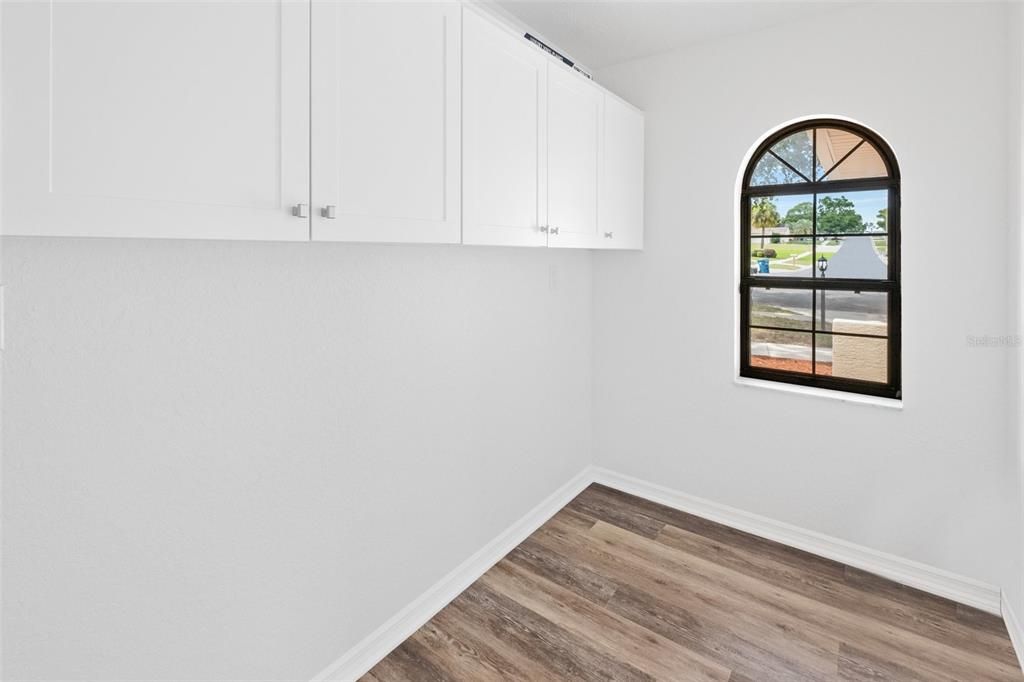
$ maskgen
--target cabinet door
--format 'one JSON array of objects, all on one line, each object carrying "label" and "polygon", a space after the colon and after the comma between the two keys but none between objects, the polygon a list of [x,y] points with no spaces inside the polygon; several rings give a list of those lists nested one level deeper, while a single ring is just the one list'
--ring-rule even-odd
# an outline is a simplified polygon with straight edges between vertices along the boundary
[{"label": "cabinet door", "polygon": [[546,58],[539,50],[466,7],[463,11],[464,58],[463,63],[463,242],[469,244],[546,246],[546,185],[544,154],[546,147]]},{"label": "cabinet door", "polygon": [[461,18],[459,4],[337,1],[314,2],[312,8],[312,98],[313,240],[458,243],[460,239],[460,117]]},{"label": "cabinet door", "polygon": [[589,248],[600,247],[598,231],[598,191],[604,94],[594,84],[560,65],[551,63],[548,68],[548,100],[547,104],[548,138],[547,157],[549,246],[556,247]]},{"label": "cabinet door", "polygon": [[606,93],[604,113],[600,194],[598,224],[603,249],[641,249],[643,245],[644,201],[644,118],[642,112]]},{"label": "cabinet door", "polygon": [[287,0],[256,2],[127,2],[60,1],[6,3],[3,9],[4,193],[4,234],[90,236],[290,240],[308,240],[309,219],[293,216],[293,205],[309,203],[308,76],[309,6]]}]

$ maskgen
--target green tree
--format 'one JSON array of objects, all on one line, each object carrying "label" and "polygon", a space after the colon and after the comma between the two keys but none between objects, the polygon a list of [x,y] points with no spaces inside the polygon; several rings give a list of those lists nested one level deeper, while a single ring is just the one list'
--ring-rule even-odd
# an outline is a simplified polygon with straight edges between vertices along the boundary
[{"label": "green tree", "polygon": [[786,225],[791,225],[804,220],[810,221],[812,217],[813,207],[812,202],[806,201],[794,205],[788,210],[784,221]]},{"label": "green tree", "polygon": [[881,230],[887,230],[887,208],[883,208],[878,211],[876,218],[876,223],[877,227]]},{"label": "green tree", "polygon": [[813,206],[812,202],[802,202],[795,205],[788,210],[783,223],[788,227],[790,235],[810,235],[812,231],[812,226]]},{"label": "green tree", "polygon": [[828,196],[818,198],[817,215],[817,233],[834,233],[839,234],[864,232],[865,224],[861,216],[856,210],[855,204],[844,196],[836,197]]},{"label": "green tree", "polygon": [[761,248],[764,249],[765,231],[766,229],[779,226],[782,221],[776,205],[773,198],[769,197],[760,197],[753,200],[751,204],[751,226],[755,228],[759,228],[761,232]]}]

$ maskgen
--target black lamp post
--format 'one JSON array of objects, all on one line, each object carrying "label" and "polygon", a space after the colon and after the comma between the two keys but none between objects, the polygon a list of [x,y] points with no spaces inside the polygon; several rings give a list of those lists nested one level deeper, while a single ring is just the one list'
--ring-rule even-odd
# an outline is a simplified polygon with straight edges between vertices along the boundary
[{"label": "black lamp post", "polygon": [[[827,331],[826,324],[825,291],[823,288],[820,293],[820,326],[822,331]],[[824,279],[828,265],[828,261],[822,254],[817,261],[817,266],[820,272],[820,276]]]}]

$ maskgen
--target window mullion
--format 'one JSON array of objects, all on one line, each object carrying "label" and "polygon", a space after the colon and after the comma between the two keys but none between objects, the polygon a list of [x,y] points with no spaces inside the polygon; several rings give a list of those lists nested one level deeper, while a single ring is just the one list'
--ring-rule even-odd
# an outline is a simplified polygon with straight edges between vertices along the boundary
[{"label": "window mullion", "polygon": [[[811,290],[812,305],[811,326],[812,333],[811,336],[811,355],[812,362],[811,369],[813,375],[817,376],[817,359],[816,355],[817,343],[817,310],[818,288],[814,286]],[[815,277],[817,272],[817,201],[818,197],[817,192],[812,194],[812,247],[811,270],[812,277]],[[816,128],[813,132],[814,143],[816,144]]]}]

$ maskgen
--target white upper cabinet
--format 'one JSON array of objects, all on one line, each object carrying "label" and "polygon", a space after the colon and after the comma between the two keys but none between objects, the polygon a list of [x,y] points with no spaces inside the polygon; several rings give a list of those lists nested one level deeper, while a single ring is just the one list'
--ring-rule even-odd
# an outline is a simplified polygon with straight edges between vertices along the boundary
[{"label": "white upper cabinet", "polygon": [[290,240],[309,239],[309,220],[293,215],[293,206],[309,203],[309,6],[300,2],[124,2],[60,1],[3,3],[4,188],[3,227],[4,234],[88,236]]},{"label": "white upper cabinet", "polygon": [[642,247],[643,213],[643,114],[510,31],[473,10],[465,9],[463,31],[463,243],[612,249]]},{"label": "white upper cabinet", "polygon": [[548,71],[548,99],[547,103],[548,139],[547,155],[549,247],[593,248],[602,246],[598,233],[598,191],[602,130],[603,92],[578,74],[559,64],[550,63]]},{"label": "white upper cabinet", "polygon": [[598,217],[601,247],[613,249],[641,249],[643,245],[644,199],[644,118],[643,113],[606,92],[604,111]]},{"label": "white upper cabinet", "polygon": [[460,222],[461,17],[458,3],[315,1],[312,5],[312,235],[314,240],[458,243],[461,237]]},{"label": "white upper cabinet", "polygon": [[466,7],[463,15],[463,242],[469,244],[546,246],[547,200],[545,195],[547,184],[545,159],[547,127],[546,108],[548,59],[539,50]]},{"label": "white upper cabinet", "polygon": [[7,235],[433,243],[590,248],[641,248],[643,224],[643,115],[482,10],[456,1],[324,0],[243,0],[235,2],[112,0],[2,1],[2,201],[0,231]]}]

